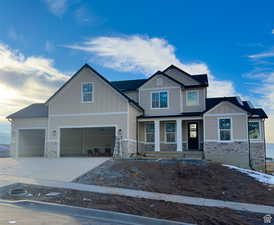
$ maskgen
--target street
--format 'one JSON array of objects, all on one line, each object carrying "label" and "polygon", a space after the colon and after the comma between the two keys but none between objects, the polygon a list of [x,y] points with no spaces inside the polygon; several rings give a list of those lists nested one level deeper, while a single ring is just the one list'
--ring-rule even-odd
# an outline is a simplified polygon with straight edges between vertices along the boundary
[{"label": "street", "polygon": [[88,217],[80,216],[69,216],[59,213],[49,213],[49,212],[33,210],[18,206],[0,204],[0,224],[3,225],[7,224],[26,225],[83,225],[120,225],[124,225],[127,223],[110,222],[105,221],[107,220],[95,218],[93,219]]}]

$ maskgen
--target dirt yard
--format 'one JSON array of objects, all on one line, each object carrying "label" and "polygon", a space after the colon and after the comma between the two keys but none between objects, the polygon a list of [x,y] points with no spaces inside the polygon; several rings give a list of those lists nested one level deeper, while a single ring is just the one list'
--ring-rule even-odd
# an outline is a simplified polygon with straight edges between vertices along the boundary
[{"label": "dirt yard", "polygon": [[235,170],[217,164],[200,161],[177,162],[168,160],[161,161],[121,160],[110,160],[73,181],[85,184],[92,184],[128,188],[163,193],[178,194],[197,197],[203,197],[213,199],[262,204],[267,205],[274,205],[274,190],[269,186],[265,185],[246,175]]},{"label": "dirt yard", "polygon": [[[70,205],[83,207],[100,209],[126,213],[150,217],[177,221],[202,225],[258,225],[263,224],[263,215],[259,214],[235,211],[228,209],[223,209],[211,207],[203,207],[193,206],[171,203],[163,201],[151,200],[126,197],[94,193],[71,190],[66,190],[58,188],[51,188],[33,185],[19,184],[11,185],[2,190],[0,188],[0,198],[5,199],[20,200],[24,199],[49,202]],[[14,188],[23,188],[27,190],[29,194],[25,197],[15,198],[9,195],[9,190]]]}]

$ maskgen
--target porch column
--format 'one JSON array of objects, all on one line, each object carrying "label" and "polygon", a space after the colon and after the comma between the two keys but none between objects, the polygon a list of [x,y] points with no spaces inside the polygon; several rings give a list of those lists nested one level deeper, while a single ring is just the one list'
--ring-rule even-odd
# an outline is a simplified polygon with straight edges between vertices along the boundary
[{"label": "porch column", "polygon": [[177,152],[182,152],[182,119],[176,119],[176,136],[177,148]]},{"label": "porch column", "polygon": [[155,129],[154,135],[154,139],[155,143],[154,148],[155,148],[155,152],[159,152],[160,150],[160,121],[158,120],[154,120],[154,131]]}]

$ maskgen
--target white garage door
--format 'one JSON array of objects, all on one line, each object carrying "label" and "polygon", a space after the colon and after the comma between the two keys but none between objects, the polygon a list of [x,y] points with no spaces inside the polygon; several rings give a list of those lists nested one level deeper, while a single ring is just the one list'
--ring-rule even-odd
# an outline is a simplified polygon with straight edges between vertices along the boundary
[{"label": "white garage door", "polygon": [[45,130],[43,129],[30,129],[26,130],[19,130],[19,134],[18,153],[19,157],[43,157],[44,155],[45,141]]}]

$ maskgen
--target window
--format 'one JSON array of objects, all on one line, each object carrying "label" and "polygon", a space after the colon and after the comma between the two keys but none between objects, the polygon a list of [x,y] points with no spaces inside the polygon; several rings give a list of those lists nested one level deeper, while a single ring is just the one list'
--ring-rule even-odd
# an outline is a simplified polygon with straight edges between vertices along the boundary
[{"label": "window", "polygon": [[248,122],[248,130],[249,138],[252,139],[260,139],[261,135],[260,132],[261,134],[260,129],[260,125],[259,121],[251,121],[253,122]]},{"label": "window", "polygon": [[176,142],[176,123],[172,122],[169,122],[165,123],[165,130],[166,138],[166,142]]},{"label": "window", "polygon": [[194,105],[198,105],[199,104],[199,100],[198,91],[196,90],[192,90],[194,91],[187,91],[186,94],[186,104],[190,106]]},{"label": "window", "polygon": [[149,143],[153,143],[154,141],[154,124],[152,123],[148,123],[150,124],[146,124],[145,129],[145,141]]},{"label": "window", "polygon": [[219,139],[222,141],[230,141],[231,139],[231,119],[229,118],[222,118],[224,119],[219,119]]},{"label": "window", "polygon": [[92,83],[82,83],[82,102],[85,103],[91,103],[93,100],[93,87]]},{"label": "window", "polygon": [[152,97],[151,100],[152,100],[151,104],[152,108],[167,108],[168,106],[168,92],[166,91],[162,91],[164,92],[156,92],[152,93]]}]

